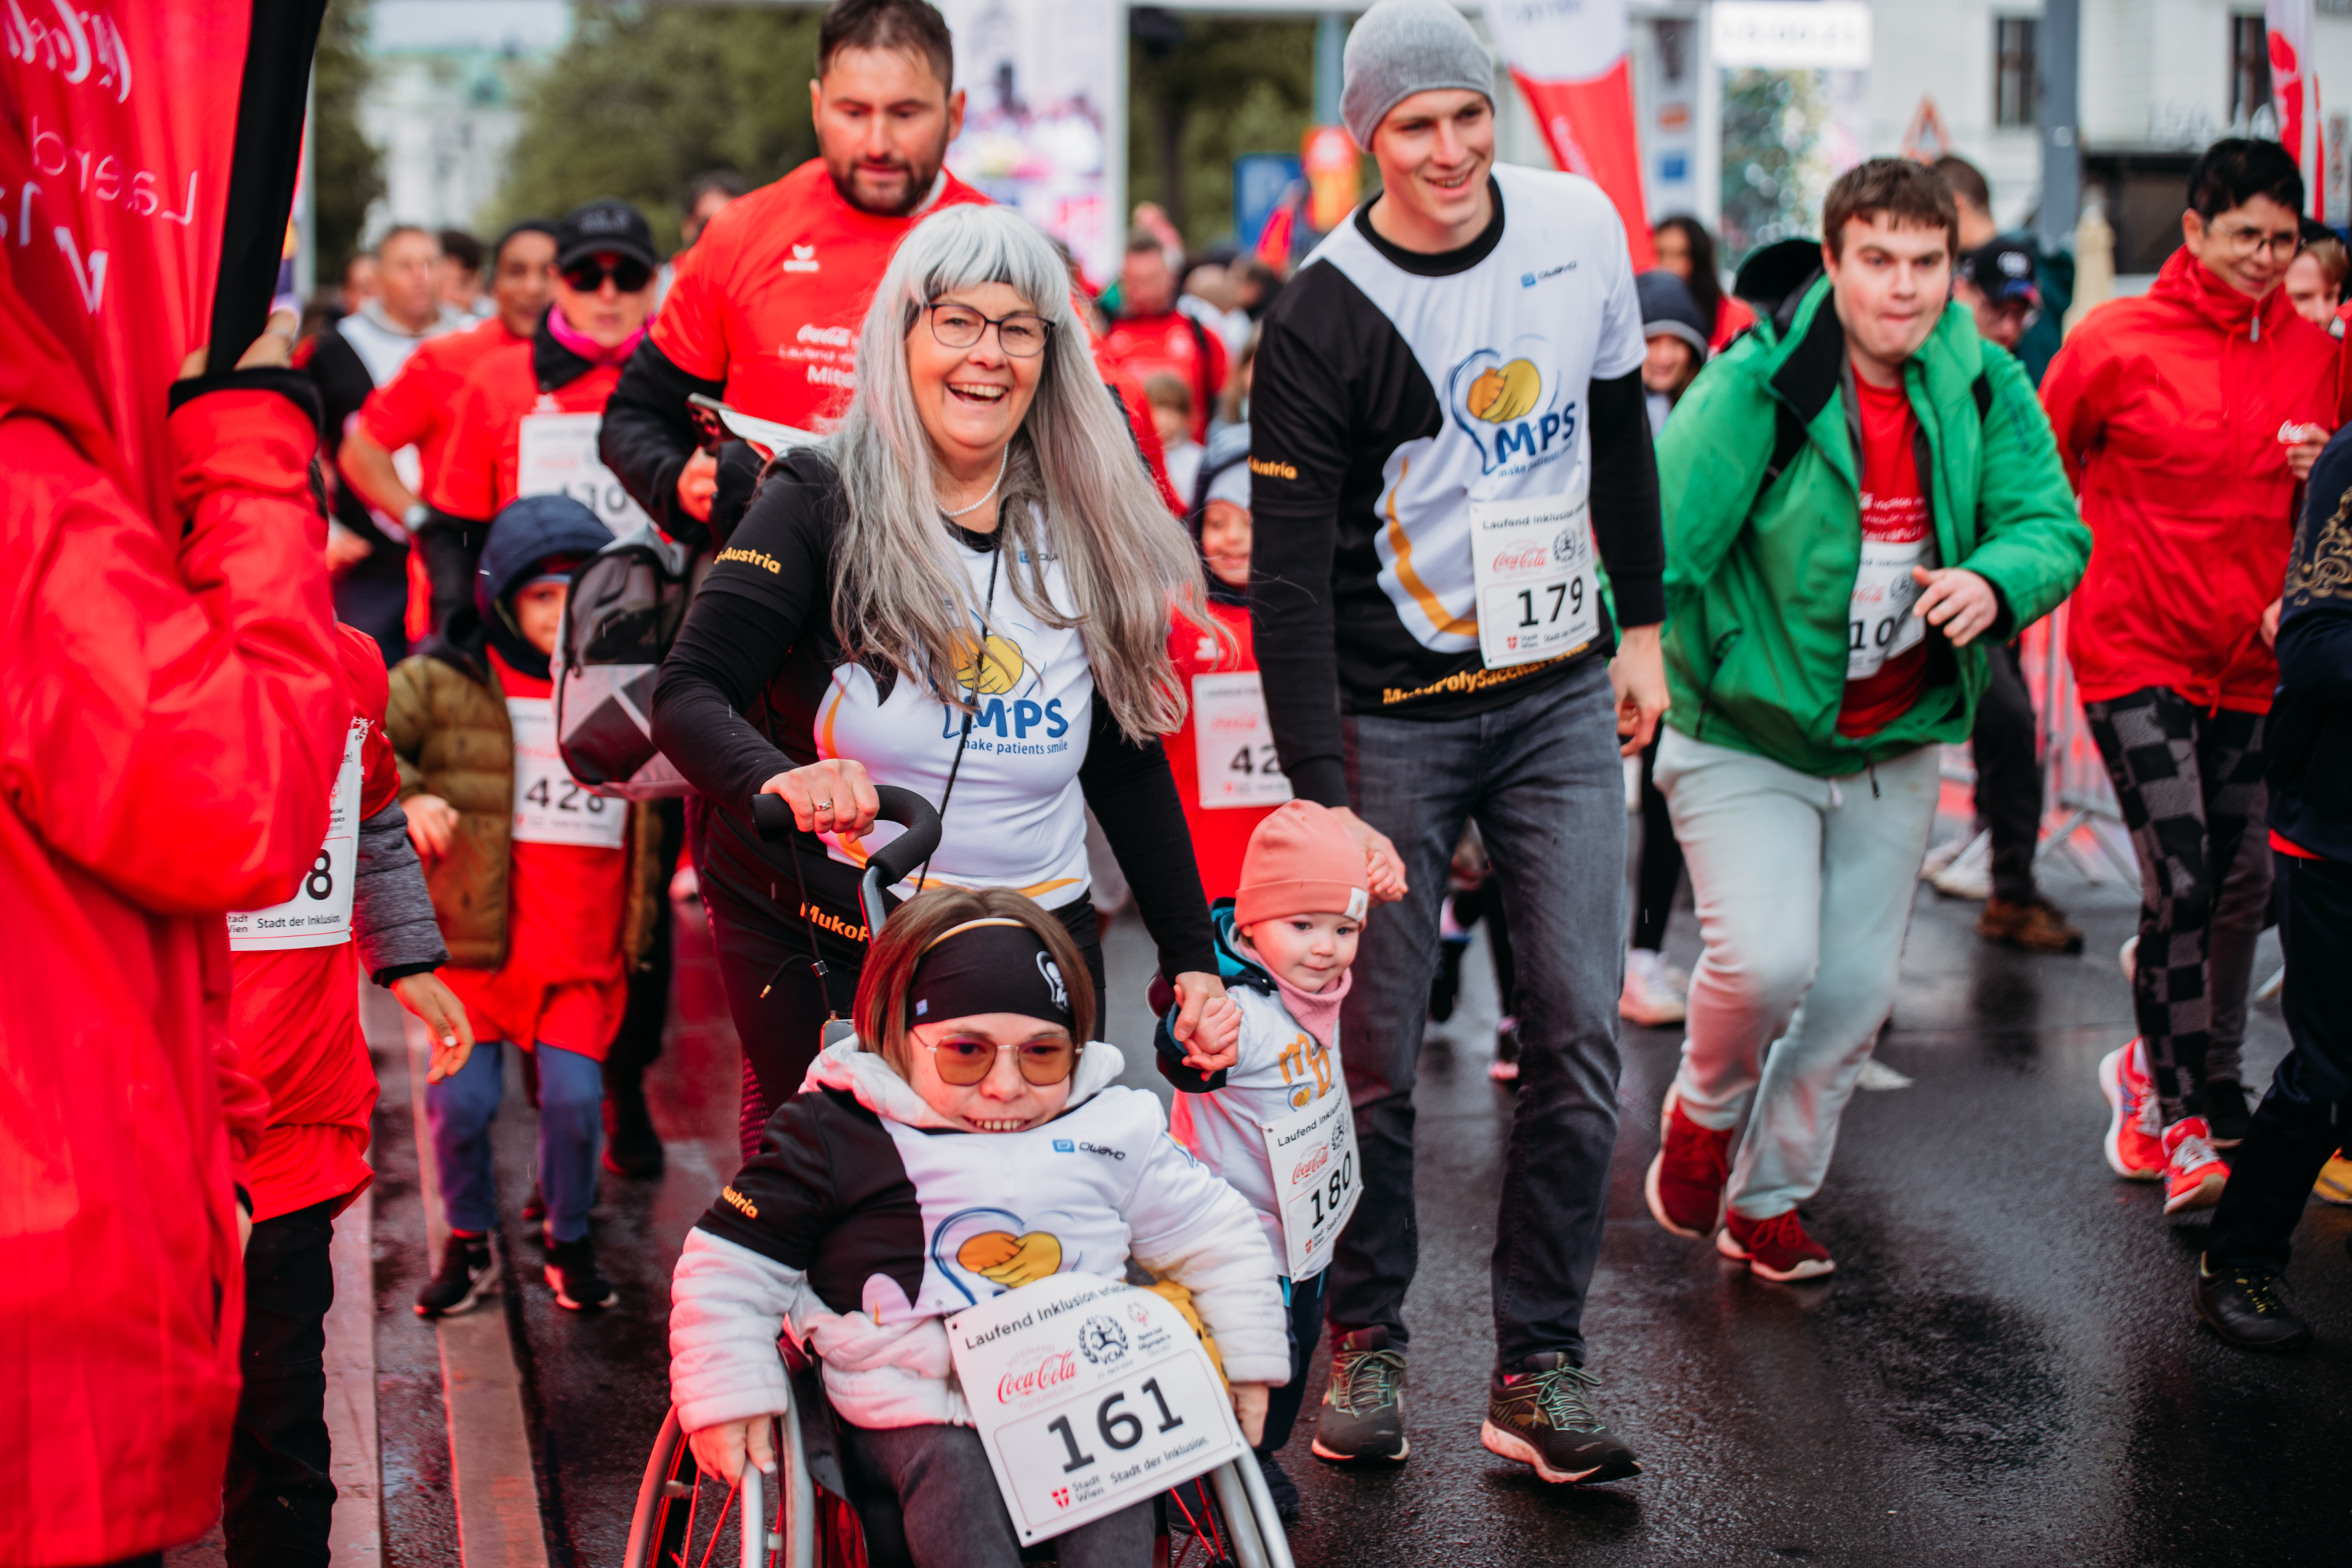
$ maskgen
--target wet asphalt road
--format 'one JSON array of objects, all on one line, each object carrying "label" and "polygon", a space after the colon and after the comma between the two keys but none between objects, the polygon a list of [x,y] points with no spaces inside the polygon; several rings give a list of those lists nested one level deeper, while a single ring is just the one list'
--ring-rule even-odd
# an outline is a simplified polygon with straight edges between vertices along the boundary
[{"label": "wet asphalt road", "polygon": [[[2290,1278],[2320,1342],[2299,1358],[2246,1357],[2192,1326],[2185,1297],[2203,1225],[2165,1221],[2156,1189],[2112,1180],[2096,1147],[2104,1115],[2093,1065],[2133,1031],[2114,952],[2131,929],[2134,895],[2061,869],[2049,887],[2091,934],[2083,958],[2038,957],[1985,947],[1969,929],[1976,909],[1920,890],[1896,1012],[1877,1055],[1915,1086],[1855,1097],[1828,1185],[1805,1213],[1841,1266],[1826,1283],[1772,1286],[1652,1223],[1640,1193],[1680,1032],[1629,1028],[1608,1235],[1586,1322],[1607,1411],[1643,1458],[1642,1477],[1600,1489],[1549,1488],[1476,1445],[1492,1339],[1486,1273],[1511,1091],[1488,1080],[1495,1000],[1482,948],[1471,953],[1463,1010],[1431,1034],[1418,1101],[1423,1268],[1407,1308],[1415,1333],[1407,1408],[1412,1460],[1383,1474],[1335,1471],[1307,1456],[1307,1421],[1285,1456],[1307,1500],[1291,1542],[1300,1566],[1522,1563],[2291,1564],[2352,1562],[2352,1211],[2311,1208]],[[671,1043],[649,1081],[671,1168],[659,1183],[607,1182],[596,1214],[601,1252],[625,1297],[616,1310],[582,1318],[559,1311],[536,1277],[540,1252],[516,1214],[530,1177],[530,1114],[515,1091],[498,1131],[508,1254],[525,1281],[507,1300],[527,1382],[551,1562],[617,1565],[644,1456],[665,1412],[667,1279],[679,1240],[731,1167],[739,1059],[699,919],[681,921]],[[407,1306],[425,1272],[404,1066],[384,1052],[376,1230],[387,1563],[456,1561],[434,1341]],[[1140,998],[1150,946],[1130,916],[1108,930],[1117,1042],[1149,1040]],[[2274,1003],[2256,1003],[2247,1052],[2249,1080],[2263,1080],[2285,1046]],[[1696,939],[1687,910],[1676,915],[1669,956],[1687,965]],[[1129,1081],[1166,1092],[1137,1047]]]}]

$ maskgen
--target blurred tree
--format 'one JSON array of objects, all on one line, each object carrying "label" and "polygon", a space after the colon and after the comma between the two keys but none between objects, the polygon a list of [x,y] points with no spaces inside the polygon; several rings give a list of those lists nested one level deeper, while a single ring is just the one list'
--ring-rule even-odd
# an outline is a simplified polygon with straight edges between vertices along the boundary
[{"label": "blurred tree", "polygon": [[1818,71],[1742,69],[1731,73],[1723,96],[1720,222],[1724,267],[1735,268],[1749,251],[1785,237],[1816,232],[1818,213],[1833,174],[1825,144],[1834,117]]},{"label": "blurred tree", "polygon": [[1130,11],[1129,68],[1129,201],[1158,201],[1193,247],[1233,233],[1233,158],[1244,152],[1297,153],[1313,111],[1313,22],[1206,20],[1149,6]]},{"label": "blurred tree", "polygon": [[805,85],[813,78],[819,13],[767,6],[639,5],[581,0],[569,43],[543,69],[526,100],[524,125],[516,142],[491,227],[529,213],[556,215],[598,195],[630,199],[645,212],[666,250],[678,242],[677,202],[686,182],[709,168],[733,168],[758,184],[772,180],[815,153]]},{"label": "blurred tree", "polygon": [[373,73],[368,55],[368,0],[331,0],[324,16],[315,60],[313,89],[313,188],[318,281],[323,287],[339,281],[341,269],[357,247],[368,208],[385,193],[382,150],[368,140],[359,123],[358,106]]}]

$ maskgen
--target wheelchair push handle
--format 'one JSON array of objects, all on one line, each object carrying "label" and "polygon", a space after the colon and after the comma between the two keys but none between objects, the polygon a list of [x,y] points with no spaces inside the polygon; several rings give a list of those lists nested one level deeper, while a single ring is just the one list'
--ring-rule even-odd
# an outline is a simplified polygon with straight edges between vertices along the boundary
[{"label": "wheelchair push handle", "polygon": [[[933,854],[941,839],[941,821],[937,812],[922,795],[898,785],[876,785],[879,807],[877,819],[905,826],[908,831],[874,855],[869,864],[882,872],[885,886],[904,879]],[[753,824],[763,841],[782,841],[795,828],[793,807],[780,796],[762,793],[752,799]]]}]

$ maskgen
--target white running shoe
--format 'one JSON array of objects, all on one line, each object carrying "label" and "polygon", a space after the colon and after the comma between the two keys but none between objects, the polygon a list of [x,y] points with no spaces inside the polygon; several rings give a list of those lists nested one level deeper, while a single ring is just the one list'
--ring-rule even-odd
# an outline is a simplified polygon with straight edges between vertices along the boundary
[{"label": "white running shoe", "polygon": [[1945,867],[1927,875],[1926,879],[1940,894],[1958,900],[1984,902],[1990,895],[1990,834],[1979,834],[1970,840],[1964,849]]},{"label": "white running shoe", "polygon": [[2136,956],[2139,937],[2136,934],[2122,944],[2118,953],[2118,964],[2128,984],[2136,983]]},{"label": "white running shoe", "polygon": [[1684,1022],[1687,1013],[1687,976],[1664,962],[1659,952],[1635,948],[1628,952],[1619,1011],[1622,1019],[1644,1026],[1660,1026]]}]

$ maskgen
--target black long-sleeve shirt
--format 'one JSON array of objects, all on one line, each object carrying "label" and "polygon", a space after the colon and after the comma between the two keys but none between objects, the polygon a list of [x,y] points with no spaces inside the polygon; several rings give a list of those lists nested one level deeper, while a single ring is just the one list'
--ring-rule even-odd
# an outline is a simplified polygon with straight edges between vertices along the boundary
[{"label": "black long-sleeve shirt", "polygon": [[[653,701],[654,741],[715,807],[705,859],[739,901],[761,902],[795,867],[786,846],[762,844],[750,826],[750,803],[768,778],[829,755],[856,756],[878,782],[908,784],[938,805],[946,771],[955,768],[937,876],[958,882],[961,854],[1003,857],[1018,845],[1036,846],[1041,864],[1018,868],[1044,903],[1066,901],[1073,855],[1083,877],[1083,812],[1046,795],[1073,741],[1083,746],[1076,781],[1128,877],[1167,974],[1215,971],[1211,927],[1180,799],[1160,743],[1128,742],[1073,658],[1083,658],[1081,639],[1029,626],[1009,587],[995,592],[990,654],[1013,668],[966,689],[980,710],[966,735],[958,714],[924,694],[899,691],[903,678],[847,661],[831,634],[835,541],[844,502],[837,477],[819,455],[802,451],[777,464],[717,561],[661,670]],[[856,874],[804,840],[799,866],[836,901],[847,902]],[[955,546],[984,563],[999,538],[953,530]],[[1068,704],[1088,701],[1083,731]]]},{"label": "black long-sleeve shirt", "polygon": [[1664,552],[1654,458],[1639,376],[1645,347],[1622,224],[1598,187],[1577,177],[1506,166],[1495,172],[1493,220],[1470,245],[1438,256],[1404,251],[1378,236],[1365,208],[1319,247],[1267,313],[1252,388],[1253,624],[1268,710],[1283,768],[1297,795],[1334,806],[1349,804],[1340,747],[1343,712],[1433,719],[1469,716],[1520,699],[1615,646],[1605,611],[1591,638],[1553,658],[1490,667],[1481,653],[1472,539],[1473,504],[1570,497],[1581,464],[1591,531],[1622,625],[1662,621]]}]

